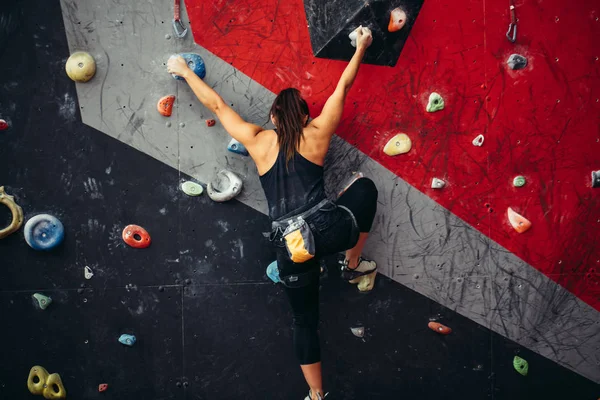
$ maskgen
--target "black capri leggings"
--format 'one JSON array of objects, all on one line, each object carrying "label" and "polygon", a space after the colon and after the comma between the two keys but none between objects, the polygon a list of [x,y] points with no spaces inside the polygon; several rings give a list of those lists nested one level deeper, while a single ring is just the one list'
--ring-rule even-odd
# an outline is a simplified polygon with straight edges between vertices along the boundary
[{"label": "black capri leggings", "polygon": [[[288,257],[285,248],[277,250],[277,260],[281,277],[288,276],[295,271],[300,271],[312,277],[297,287],[284,286],[290,304],[293,312],[293,337],[295,352],[301,365],[313,364],[320,361],[320,349],[318,332],[319,314],[319,266],[318,257],[302,264],[294,264]],[[322,221],[322,216],[318,217],[322,226],[326,226],[322,232],[314,232],[316,244],[317,255],[323,256],[331,253],[319,251],[320,244],[327,248],[329,243],[319,243],[330,237],[347,235],[348,231],[370,232],[376,211],[378,193],[373,181],[367,178],[360,178],[353,183],[339,198],[335,203],[341,208],[347,208],[353,215],[358,227],[354,226],[353,218],[345,211],[341,214],[349,218],[337,218],[333,212],[331,218],[336,220],[329,225]],[[356,246],[357,235],[342,249],[335,249],[339,251],[346,250]]]}]

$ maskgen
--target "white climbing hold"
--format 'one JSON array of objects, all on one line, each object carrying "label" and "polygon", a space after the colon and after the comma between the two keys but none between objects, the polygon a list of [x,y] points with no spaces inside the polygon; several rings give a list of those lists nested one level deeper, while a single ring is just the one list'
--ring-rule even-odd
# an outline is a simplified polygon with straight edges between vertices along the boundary
[{"label": "white climbing hold", "polygon": [[84,276],[87,280],[91,279],[94,275],[93,271],[87,266],[85,266],[84,269]]},{"label": "white climbing hold", "polygon": [[202,194],[203,192],[203,187],[199,184],[191,181],[187,181],[183,183],[182,182],[181,189],[182,191],[189,196],[198,196]]},{"label": "white climbing hold", "polygon": [[[227,170],[221,170],[217,175],[217,181],[214,185],[213,182],[208,184],[207,191],[208,196],[215,202],[224,202],[232,199],[240,193],[242,189],[242,180],[236,175],[232,172]],[[223,180],[228,180],[229,184],[224,188],[219,188],[219,190],[216,189],[215,186],[221,186],[217,183],[223,183]]]},{"label": "white climbing hold", "polygon": [[442,180],[438,178],[434,178],[432,179],[431,188],[436,189],[441,189],[445,186],[445,182]]},{"label": "white climbing hold", "polygon": [[358,35],[358,29],[362,28],[362,25],[359,26],[359,27],[354,30],[349,34],[349,38],[351,41],[351,45],[354,47],[356,47],[356,42]]},{"label": "white climbing hold", "polygon": [[484,136],[481,134],[480,134],[473,140],[472,144],[475,146],[480,147],[483,145],[484,141]]},{"label": "white climbing hold", "polygon": [[350,328],[353,335],[357,337],[362,338],[364,337],[365,331],[364,327],[354,327]]},{"label": "white climbing hold", "polygon": [[393,156],[406,153],[410,151],[412,146],[412,143],[409,137],[406,134],[402,133],[396,135],[390,139],[383,149],[384,153],[390,156]]}]

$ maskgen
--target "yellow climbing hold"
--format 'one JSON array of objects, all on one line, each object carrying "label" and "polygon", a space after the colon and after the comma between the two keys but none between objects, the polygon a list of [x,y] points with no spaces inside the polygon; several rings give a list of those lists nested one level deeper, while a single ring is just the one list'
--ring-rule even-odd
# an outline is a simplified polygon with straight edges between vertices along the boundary
[{"label": "yellow climbing hold", "polygon": [[46,383],[47,377],[48,379],[49,374],[45,368],[36,365],[31,368],[27,382],[27,386],[30,392],[35,395],[39,395],[43,394],[43,390]]},{"label": "yellow climbing hold", "polygon": [[75,82],[87,82],[95,75],[96,69],[96,64],[94,58],[89,53],[80,51],[72,54],[67,61],[65,67],[67,75]]},{"label": "yellow climbing hold", "polygon": [[384,153],[390,156],[393,156],[406,153],[410,151],[412,146],[412,143],[409,137],[405,133],[395,135],[392,139],[390,139],[383,149]]},{"label": "yellow climbing hold", "polygon": [[4,187],[0,185],[0,204],[4,204],[8,207],[12,214],[12,219],[11,223],[7,227],[0,229],[0,239],[4,238],[11,234],[19,229],[23,222],[23,213],[22,209],[19,205],[15,203],[13,196],[9,195],[4,191]]},{"label": "yellow climbing hold", "polygon": [[66,398],[66,391],[63,384],[59,374],[53,373],[47,378],[45,387],[43,391],[43,396],[47,399],[51,400],[58,399],[62,399]]}]

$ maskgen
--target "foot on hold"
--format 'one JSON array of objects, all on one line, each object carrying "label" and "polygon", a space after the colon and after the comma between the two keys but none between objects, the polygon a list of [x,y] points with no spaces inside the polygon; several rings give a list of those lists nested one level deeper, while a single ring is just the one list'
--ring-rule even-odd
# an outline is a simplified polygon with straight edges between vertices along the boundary
[{"label": "foot on hold", "polygon": [[203,187],[199,184],[191,181],[187,181],[183,183],[182,182],[181,189],[186,195],[191,196],[198,196],[202,194],[203,192]]},{"label": "foot on hold", "polygon": [[531,222],[524,217],[514,211],[509,207],[507,211],[509,221],[512,227],[519,233],[523,233],[530,229],[532,225]]},{"label": "foot on hold", "polygon": [[176,98],[174,95],[168,95],[163,97],[158,101],[157,105],[157,109],[160,114],[166,117],[170,117],[172,114],[173,105]]},{"label": "foot on hold", "polygon": [[15,203],[13,196],[6,194],[3,186],[0,186],[0,204],[4,204],[8,207],[12,214],[12,219],[10,224],[6,227],[0,230],[0,239],[4,238],[18,230],[21,226],[23,222],[23,213],[22,209],[19,205]]},{"label": "foot on hold", "polygon": [[513,70],[519,70],[525,68],[527,65],[527,60],[525,57],[518,54],[511,54],[507,61],[507,65]]},{"label": "foot on hold", "polygon": [[100,384],[99,383],[98,390],[99,392],[103,392],[107,390],[108,388],[108,384],[104,383]]},{"label": "foot on hold", "polygon": [[36,365],[31,368],[28,378],[27,382],[27,386],[30,392],[35,395],[39,395],[43,394],[44,387],[48,378],[49,374],[45,368]]},{"label": "foot on hold", "polygon": [[444,109],[445,104],[443,99],[438,93],[434,92],[430,94],[428,102],[426,109],[426,111],[431,113],[434,112]]},{"label": "foot on hold", "polygon": [[519,176],[521,175],[517,176],[513,179],[513,185],[516,187],[520,187],[524,186],[526,182],[526,178],[523,176]]},{"label": "foot on hold", "polygon": [[47,214],[39,214],[29,219],[26,223],[24,229],[24,233],[25,239],[28,245],[35,250],[49,250],[59,245],[63,241],[64,235],[64,228],[61,222],[54,216]]},{"label": "foot on hold", "polygon": [[484,141],[484,136],[481,134],[480,133],[472,142],[472,144],[475,146],[480,147],[483,145]]},{"label": "foot on hold", "polygon": [[[240,193],[242,189],[242,180],[232,172],[227,170],[222,170],[217,175],[217,180],[208,184],[207,191],[208,196],[215,202],[224,202],[232,199]],[[228,181],[227,185],[224,181]],[[219,186],[219,190],[215,188]]]},{"label": "foot on hold", "polygon": [[32,295],[32,297],[35,301],[35,303],[40,309],[44,310],[52,303],[52,299],[49,297],[39,293],[36,293]]},{"label": "foot on hold", "polygon": [[132,247],[137,248],[144,248],[148,247],[151,243],[151,238],[148,232],[143,228],[137,225],[132,224],[125,227],[122,233],[122,237],[125,243]]},{"label": "foot on hold", "polygon": [[390,155],[388,156],[393,156],[406,153],[410,151],[412,146],[412,143],[409,137],[406,134],[403,133],[396,135],[388,141],[383,150],[385,154]]},{"label": "foot on hold", "polygon": [[398,7],[393,9],[390,14],[390,18],[388,26],[388,32],[396,32],[402,29],[406,23],[407,16],[405,12],[402,8]]},{"label": "foot on hold", "polygon": [[432,180],[431,187],[431,188],[436,189],[441,189],[445,187],[445,183],[443,180],[434,177]]},{"label": "foot on hold", "polygon": [[0,119],[0,131],[8,129],[9,125],[8,124],[4,119]]},{"label": "foot on hold", "polygon": [[[183,57],[186,62],[188,66],[200,79],[204,79],[206,74],[206,70],[204,62],[201,56],[195,53],[182,53],[178,55]],[[177,80],[183,80],[185,79],[174,74],[172,74],[172,77]],[[173,58],[178,56],[174,55]]]},{"label": "foot on hold", "polygon": [[443,335],[447,335],[451,333],[452,329],[440,323],[431,321],[433,322],[428,322],[428,327],[432,330],[438,333]]},{"label": "foot on hold", "polygon": [[367,260],[360,257],[357,267],[353,269],[348,267],[348,260],[340,261],[342,273],[342,278],[353,284],[358,284],[358,289],[362,292],[372,290],[377,272],[377,267],[374,261]]},{"label": "foot on hold", "polygon": [[[593,188],[597,188],[600,187],[600,170],[596,171],[592,171],[591,175],[592,177],[592,186]],[[0,237],[1,239],[1,235]]]},{"label": "foot on hold", "polygon": [[521,375],[526,376],[527,376],[528,372],[528,362],[524,359],[518,356],[515,356],[513,360],[513,365],[516,371],[520,373]]},{"label": "foot on hold", "polygon": [[242,155],[246,156],[250,155],[244,145],[235,139],[232,138],[228,145],[227,149],[231,152]]},{"label": "foot on hold", "polygon": [[96,64],[94,59],[88,52],[74,52],[68,59],[65,66],[66,72],[67,74],[73,81],[82,83],[90,80],[95,75],[96,69]]},{"label": "foot on hold", "polygon": [[119,337],[118,341],[123,344],[129,346],[133,346],[136,342],[136,337],[133,335],[127,334],[123,334]]}]

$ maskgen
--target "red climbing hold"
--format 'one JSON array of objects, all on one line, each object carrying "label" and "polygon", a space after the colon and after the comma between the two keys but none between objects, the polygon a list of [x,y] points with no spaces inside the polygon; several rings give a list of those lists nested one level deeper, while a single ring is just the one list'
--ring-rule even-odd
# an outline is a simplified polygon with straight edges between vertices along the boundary
[{"label": "red climbing hold", "polygon": [[98,390],[99,392],[103,392],[107,390],[108,386],[108,384],[104,383],[100,384],[99,385]]},{"label": "red climbing hold", "polygon": [[452,329],[444,325],[437,322],[429,322],[428,325],[429,328],[438,333],[443,335],[447,335],[451,333]]},{"label": "red climbing hold", "polygon": [[0,131],[3,130],[4,130],[8,129],[9,125],[8,124],[4,119],[0,119]]},{"label": "red climbing hold", "polygon": [[209,119],[207,120],[206,121],[206,125],[209,127],[211,127],[215,125],[216,123],[217,122],[213,119]]},{"label": "red climbing hold", "polygon": [[388,27],[388,32],[395,32],[401,30],[404,26],[406,22],[406,13],[402,9],[398,7],[391,11],[390,16]]},{"label": "red climbing hold", "polygon": [[176,97],[173,95],[163,96],[158,102],[157,105],[157,109],[160,114],[164,116],[169,117],[172,115],[172,110],[174,103]]},{"label": "red climbing hold", "polygon": [[507,211],[509,221],[513,228],[519,233],[523,233],[530,229],[532,225],[531,222],[524,217],[514,211],[509,207]]},{"label": "red climbing hold", "polygon": [[145,248],[149,246],[151,242],[151,238],[148,232],[143,228],[137,225],[128,225],[123,229],[122,237],[126,244],[132,247],[137,248]]}]

